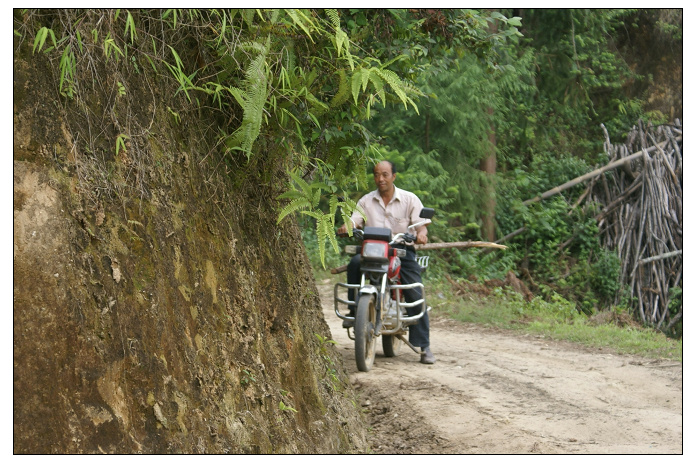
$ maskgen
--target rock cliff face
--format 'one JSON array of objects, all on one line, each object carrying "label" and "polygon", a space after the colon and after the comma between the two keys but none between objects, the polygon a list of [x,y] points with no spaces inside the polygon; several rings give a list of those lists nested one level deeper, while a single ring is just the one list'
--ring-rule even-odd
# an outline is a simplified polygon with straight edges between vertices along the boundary
[{"label": "rock cliff face", "polygon": [[[99,86],[72,100],[57,96],[54,67],[28,45],[15,42],[14,77],[14,293],[13,385],[14,453],[163,453],[290,452],[311,453],[364,452],[364,427],[339,356],[326,340],[331,335],[322,316],[319,298],[296,224],[289,219],[276,226],[277,207],[274,203],[283,168],[270,154],[253,163],[226,161],[213,147],[215,121],[178,107],[157,89],[156,77],[123,79],[132,99],[120,102]],[[108,115],[118,112],[147,127],[114,150],[114,135],[121,130]]]}]

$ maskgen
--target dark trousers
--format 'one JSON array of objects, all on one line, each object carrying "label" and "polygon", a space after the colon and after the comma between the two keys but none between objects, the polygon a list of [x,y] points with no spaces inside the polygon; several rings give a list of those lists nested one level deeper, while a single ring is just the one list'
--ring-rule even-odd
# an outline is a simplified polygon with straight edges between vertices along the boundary
[{"label": "dark trousers", "polygon": [[[416,255],[414,250],[406,247],[408,256],[401,258],[401,284],[410,284],[418,282],[422,282],[421,275],[421,269],[415,259]],[[416,347],[424,348],[429,347],[429,321],[427,310],[417,324],[409,326],[409,342]],[[352,257],[347,270],[347,284],[359,284],[361,280],[360,263],[360,256],[359,254]],[[421,287],[403,291],[405,302],[414,302],[422,297]],[[407,308],[408,315],[412,316],[421,312],[421,306]],[[347,297],[351,300],[355,300],[355,290],[349,288]],[[354,316],[355,310],[355,306],[349,306],[351,316]]]}]

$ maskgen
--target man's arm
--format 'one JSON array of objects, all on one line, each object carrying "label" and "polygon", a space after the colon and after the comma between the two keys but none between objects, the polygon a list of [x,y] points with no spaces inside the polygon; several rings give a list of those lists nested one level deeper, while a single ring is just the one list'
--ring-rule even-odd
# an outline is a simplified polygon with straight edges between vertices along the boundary
[{"label": "man's arm", "polygon": [[[423,208],[423,205],[420,199],[414,193],[410,220],[412,225],[423,220],[419,216]],[[427,236],[428,234],[427,228],[427,224],[416,229],[416,244],[427,244],[428,240]]]},{"label": "man's arm", "polygon": [[428,240],[427,234],[428,235],[427,225],[422,225],[417,231],[416,240],[416,244],[427,244]]}]

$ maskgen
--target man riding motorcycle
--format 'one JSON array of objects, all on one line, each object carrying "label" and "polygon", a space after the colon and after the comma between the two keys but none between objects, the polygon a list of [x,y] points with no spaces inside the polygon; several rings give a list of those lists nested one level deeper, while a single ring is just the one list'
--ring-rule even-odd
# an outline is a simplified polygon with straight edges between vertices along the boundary
[{"label": "man riding motorcycle", "polygon": [[[382,227],[391,229],[393,234],[406,233],[409,225],[420,222],[419,214],[423,208],[422,202],[415,194],[398,188],[394,184],[396,177],[396,169],[392,161],[381,161],[374,166],[374,179],[377,189],[363,196],[357,203],[358,208],[363,211],[367,219],[366,222],[358,211],[354,212],[352,218],[356,228],[362,228],[366,225],[373,227]],[[430,349],[429,332],[429,320],[427,310],[418,323],[409,327],[409,341],[413,346],[422,348],[420,362],[426,364],[434,364],[436,360]],[[401,259],[401,284],[421,283],[421,269],[416,260],[415,250],[410,246],[394,245],[406,249],[406,256]],[[359,284],[361,279],[360,264],[360,255],[356,255],[350,261],[347,272],[347,284]],[[413,302],[422,298],[421,290],[416,288],[403,291],[406,302]],[[427,244],[427,226],[423,225],[416,230],[416,244]],[[409,316],[421,313],[422,307],[412,307],[407,310]],[[336,232],[341,235],[347,233],[347,227],[344,223]],[[345,320],[342,327],[347,328],[352,327],[353,320]],[[348,298],[353,301],[355,290],[350,289]],[[350,315],[354,316],[355,306],[350,306]]]}]

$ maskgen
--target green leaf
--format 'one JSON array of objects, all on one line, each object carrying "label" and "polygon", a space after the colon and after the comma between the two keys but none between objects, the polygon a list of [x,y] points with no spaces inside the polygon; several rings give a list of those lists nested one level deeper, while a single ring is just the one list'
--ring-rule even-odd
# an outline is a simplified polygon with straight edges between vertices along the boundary
[{"label": "green leaf", "polygon": [[38,50],[41,51],[42,48],[48,35],[48,28],[44,27],[42,27],[37,33],[36,37],[34,42],[33,53],[36,52],[38,46]]},{"label": "green leaf", "polygon": [[117,136],[116,143],[116,155],[117,157],[121,149],[125,150],[125,140],[130,138],[130,137],[124,134],[120,134]]},{"label": "green leaf", "polygon": [[81,53],[83,52],[83,44],[81,35],[79,30],[76,30],[76,35],[78,42],[78,46]]},{"label": "green leaf", "polygon": [[[293,21],[293,23],[301,28],[312,42],[314,43],[311,32],[308,27],[314,27],[311,21],[301,10],[291,9],[287,9],[286,11]],[[309,22],[309,26],[305,22]]]},{"label": "green leaf", "polygon": [[362,79],[361,73],[358,71],[353,74],[351,84],[352,93],[356,106],[358,103],[358,97],[360,90]]},{"label": "green leaf", "polygon": [[134,22],[134,20],[129,10],[127,13],[125,32],[125,35],[129,35],[128,34],[130,30],[130,35],[131,43],[134,43],[135,38],[137,38],[137,34]]}]

